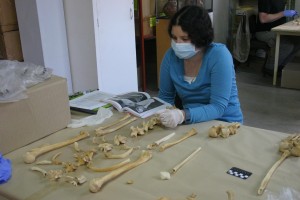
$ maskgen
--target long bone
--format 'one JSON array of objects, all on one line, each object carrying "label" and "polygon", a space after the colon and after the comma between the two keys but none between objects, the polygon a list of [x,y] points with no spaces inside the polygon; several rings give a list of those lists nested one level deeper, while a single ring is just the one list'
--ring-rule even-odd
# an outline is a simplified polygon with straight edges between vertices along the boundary
[{"label": "long bone", "polygon": [[120,124],[119,125],[109,129],[97,129],[96,131],[96,135],[98,136],[102,136],[109,133],[113,132],[127,125],[136,120],[137,120],[137,117],[132,117],[132,118]]},{"label": "long bone", "polygon": [[275,171],[281,164],[284,160],[290,156],[294,156],[299,157],[300,155],[300,135],[298,134],[299,135],[290,136],[285,139],[281,141],[279,149],[279,151],[283,152],[283,153],[280,158],[270,169],[262,181],[260,186],[258,190],[258,195],[262,195],[270,180]]},{"label": "long bone", "polygon": [[131,115],[127,113],[125,116],[118,120],[116,120],[116,121],[106,125],[107,126],[103,126],[96,129],[96,131],[101,130],[107,129],[107,128],[115,125],[129,118]]},{"label": "long bone", "polygon": [[173,168],[172,167],[172,172],[170,173],[174,174],[185,164],[195,156],[201,149],[201,147],[198,148],[194,151],[186,158],[181,162],[178,164]]},{"label": "long bone", "polygon": [[24,162],[29,164],[35,162],[36,158],[41,155],[43,154],[51,151],[68,145],[78,141],[86,138],[89,137],[89,133],[84,131],[81,131],[79,135],[75,137],[68,140],[50,145],[45,146],[38,148],[33,149],[27,152],[26,153],[23,158],[24,158]]},{"label": "long bone", "polygon": [[188,138],[192,136],[197,134],[197,133],[196,129],[192,128],[189,132],[186,133],[183,137],[178,140],[171,143],[167,143],[163,145],[160,147],[160,151],[163,151],[168,148],[179,143]]},{"label": "long bone", "polygon": [[168,140],[175,135],[175,132],[172,133],[156,141],[151,144],[147,145],[147,149],[151,150],[152,149],[157,146],[158,146],[162,143]]},{"label": "long bone", "polygon": [[122,167],[119,168],[100,178],[96,178],[90,181],[89,190],[94,193],[99,191],[104,184],[110,181],[120,175],[142,164],[146,162],[152,158],[152,153],[149,151],[142,151],[142,153],[140,157],[135,161],[127,164]]}]

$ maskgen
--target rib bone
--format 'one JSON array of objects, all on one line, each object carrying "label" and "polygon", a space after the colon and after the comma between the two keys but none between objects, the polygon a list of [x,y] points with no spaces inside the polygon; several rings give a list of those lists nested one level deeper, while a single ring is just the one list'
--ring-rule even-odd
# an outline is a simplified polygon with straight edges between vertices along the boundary
[{"label": "rib bone", "polygon": [[87,137],[89,137],[89,133],[87,132],[82,131],[79,135],[71,139],[67,140],[63,142],[57,143],[50,145],[45,146],[38,148],[33,149],[27,152],[26,153],[24,156],[24,162],[29,164],[34,162],[38,156],[42,155],[43,154],[59,148],[66,146],[70,144],[72,144],[77,141],[81,140]]},{"label": "rib bone", "polygon": [[96,131],[96,135],[98,136],[102,136],[109,133],[113,132],[127,125],[136,120],[138,119],[136,117],[132,117],[132,118],[122,123],[117,126],[110,129],[97,129]]},{"label": "rib bone", "polygon": [[189,132],[185,133],[187,134],[183,136],[183,137],[176,141],[171,143],[167,143],[163,145],[160,147],[160,151],[163,151],[168,148],[179,143],[188,138],[196,134],[197,134],[197,133],[196,129],[192,128]]},{"label": "rib bone", "polygon": [[152,158],[152,153],[149,151],[143,151],[141,155],[136,161],[129,163],[124,166],[117,169],[108,174],[103,177],[94,179],[90,181],[90,183],[89,188],[91,192],[98,192],[104,184],[110,181],[123,173],[128,171],[146,162]]},{"label": "rib bone", "polygon": [[128,157],[132,152],[133,152],[134,148],[131,148],[129,149],[125,152],[121,154],[113,154],[105,152],[104,154],[106,158],[115,159],[119,159]]},{"label": "rib bone", "polygon": [[121,167],[125,165],[130,162],[130,159],[129,158],[121,162],[116,164],[109,167],[103,168],[97,168],[90,165],[92,164],[87,165],[87,167],[93,171],[98,172],[105,172],[112,171]]},{"label": "rib bone", "polygon": [[97,131],[107,129],[107,128],[115,125],[129,118],[130,116],[130,114],[126,114],[124,117],[114,122],[102,127],[97,128],[96,131],[97,133]]}]

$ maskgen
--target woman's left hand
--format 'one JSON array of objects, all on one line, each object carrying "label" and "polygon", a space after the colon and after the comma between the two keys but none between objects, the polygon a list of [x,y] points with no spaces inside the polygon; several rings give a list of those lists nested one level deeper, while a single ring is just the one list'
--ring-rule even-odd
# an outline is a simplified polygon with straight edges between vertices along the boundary
[{"label": "woman's left hand", "polygon": [[161,123],[165,126],[169,128],[174,128],[178,125],[182,123],[184,120],[184,114],[182,110],[176,109],[167,109],[160,111],[157,113],[159,116]]}]

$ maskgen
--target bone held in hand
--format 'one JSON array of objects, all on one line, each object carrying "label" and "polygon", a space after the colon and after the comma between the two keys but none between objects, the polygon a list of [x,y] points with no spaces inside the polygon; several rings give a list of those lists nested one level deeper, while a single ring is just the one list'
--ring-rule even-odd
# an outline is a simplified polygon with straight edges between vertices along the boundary
[{"label": "bone held in hand", "polygon": [[90,183],[89,188],[91,192],[98,192],[104,184],[112,180],[123,173],[124,173],[146,162],[152,158],[152,153],[149,151],[143,151],[140,157],[135,161],[127,164],[123,166],[100,178],[96,178],[90,181]]},{"label": "bone held in hand", "polygon": [[197,133],[196,129],[192,128],[189,132],[186,133],[183,137],[176,141],[171,143],[167,143],[163,145],[160,147],[160,151],[163,151],[168,148],[179,143],[188,138],[192,136],[197,134]]},{"label": "bone held in hand", "polygon": [[38,148],[33,149],[27,152],[26,153],[24,156],[24,162],[29,164],[35,162],[36,158],[41,155],[43,154],[51,151],[68,145],[78,141],[86,138],[89,137],[89,133],[84,131],[81,131],[79,135],[75,137],[68,140],[50,145],[45,146]]}]

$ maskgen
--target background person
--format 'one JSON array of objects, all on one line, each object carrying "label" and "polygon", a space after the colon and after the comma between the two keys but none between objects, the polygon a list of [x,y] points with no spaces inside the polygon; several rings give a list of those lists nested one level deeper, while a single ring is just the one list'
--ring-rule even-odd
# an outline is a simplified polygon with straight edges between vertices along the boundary
[{"label": "background person", "polygon": [[[256,29],[256,37],[258,40],[266,42],[271,49],[271,51],[267,60],[264,71],[265,74],[273,75],[275,56],[276,33],[271,31],[272,28],[287,22],[287,17],[293,17],[299,14],[294,10],[285,10],[286,2],[285,0],[258,0],[258,14],[259,18]],[[278,73],[280,77],[281,71],[287,63],[291,61],[294,57],[296,53],[300,48],[300,37],[294,36],[290,36],[282,35],[280,38],[280,45],[278,65]]]},{"label": "background person", "polygon": [[238,93],[232,56],[224,44],[212,43],[214,35],[211,20],[207,12],[204,8],[196,6],[185,6],[178,11],[172,18],[168,28],[168,32],[171,39],[171,48],[168,49],[161,64],[160,73],[159,93],[158,97],[175,106],[175,96],[178,95],[182,103],[182,110],[178,109],[169,109],[159,112],[161,123],[167,127],[173,128],[182,123],[195,123],[217,119],[229,122],[243,122],[243,117],[238,96]]}]

